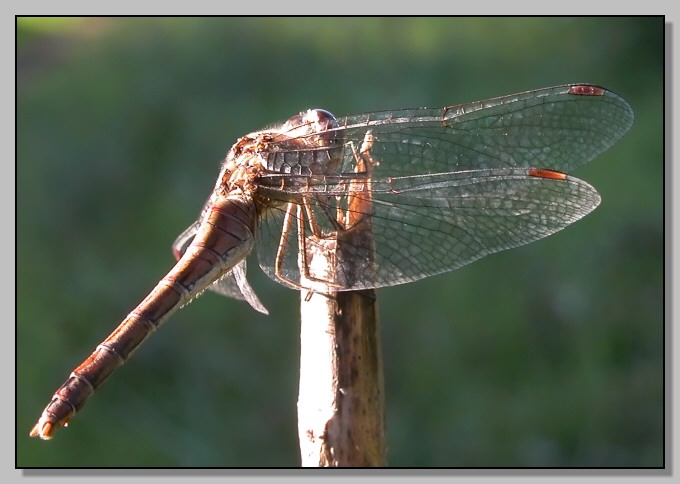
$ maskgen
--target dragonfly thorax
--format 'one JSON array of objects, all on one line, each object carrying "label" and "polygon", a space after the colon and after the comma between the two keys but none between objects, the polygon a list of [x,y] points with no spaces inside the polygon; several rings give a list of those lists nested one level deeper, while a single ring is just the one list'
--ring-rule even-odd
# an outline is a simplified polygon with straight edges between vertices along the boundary
[{"label": "dragonfly thorax", "polygon": [[254,133],[239,139],[229,151],[223,163],[220,175],[217,180],[215,190],[225,193],[252,193],[255,189],[255,181],[265,168],[262,157],[260,155],[261,147],[264,142],[265,133]]}]

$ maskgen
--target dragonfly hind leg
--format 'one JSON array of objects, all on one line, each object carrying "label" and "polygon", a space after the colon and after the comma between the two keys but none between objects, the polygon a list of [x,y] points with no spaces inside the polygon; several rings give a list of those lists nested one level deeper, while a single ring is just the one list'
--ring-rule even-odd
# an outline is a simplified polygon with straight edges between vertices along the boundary
[{"label": "dragonfly hind leg", "polygon": [[[276,277],[287,284],[299,290],[315,290],[284,275],[283,268],[286,251],[289,250],[288,238],[293,228],[293,218],[297,219],[297,237],[299,256],[298,263],[300,275],[300,279],[326,286],[327,290],[343,290],[345,287],[330,280],[315,276],[310,271],[308,253],[308,238],[317,241],[316,246],[325,241],[333,242],[333,238],[323,237],[308,202],[303,202],[302,205],[294,203],[289,203],[286,209],[283,225],[276,256],[274,271]],[[306,235],[307,231],[305,227],[308,222],[312,234]],[[293,215],[295,210],[297,214]]]}]

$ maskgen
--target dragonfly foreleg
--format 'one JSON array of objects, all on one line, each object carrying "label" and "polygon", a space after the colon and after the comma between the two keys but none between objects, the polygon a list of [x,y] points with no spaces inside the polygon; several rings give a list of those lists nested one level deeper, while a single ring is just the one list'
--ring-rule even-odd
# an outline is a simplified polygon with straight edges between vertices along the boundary
[{"label": "dragonfly foreleg", "polygon": [[361,180],[355,179],[350,182],[348,191],[349,193],[346,213],[342,223],[347,230],[352,228],[370,214],[364,212],[365,207],[367,206],[365,202],[371,198],[371,178],[373,167],[377,166],[379,162],[373,159],[370,153],[375,138],[370,130],[366,133],[358,154],[352,143],[352,150],[356,163],[355,172],[366,176]]}]

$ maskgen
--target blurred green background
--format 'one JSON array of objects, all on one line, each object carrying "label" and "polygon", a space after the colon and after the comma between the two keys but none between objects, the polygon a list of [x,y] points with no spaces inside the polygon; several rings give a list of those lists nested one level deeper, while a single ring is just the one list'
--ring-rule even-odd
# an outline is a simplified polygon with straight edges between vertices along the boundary
[{"label": "blurred green background", "polygon": [[249,277],[272,316],[262,316],[243,304],[209,293],[176,314],[102,387],[75,420],[50,443],[28,438],[28,433],[55,389],[174,264],[169,245],[197,216],[214,183],[223,155],[238,137],[310,107],[323,107],[338,115],[378,109],[449,105],[569,82],[593,82],[607,87],[626,98],[637,115],[633,129],[620,143],[575,174],[598,188],[604,201],[594,213],[555,236],[524,247],[488,257],[459,271],[379,291],[385,372],[388,461],[390,466],[578,466],[660,466],[664,464],[663,391],[664,339],[663,300],[663,20],[659,18],[499,18],[111,19],[18,19],[17,24],[17,467],[298,466],[299,458],[296,416],[299,345],[298,295],[267,279],[253,261]]}]

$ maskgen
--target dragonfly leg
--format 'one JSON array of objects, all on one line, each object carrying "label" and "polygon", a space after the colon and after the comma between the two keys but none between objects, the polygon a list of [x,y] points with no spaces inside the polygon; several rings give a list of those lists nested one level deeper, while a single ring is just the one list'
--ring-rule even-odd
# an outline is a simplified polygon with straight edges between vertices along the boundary
[{"label": "dragonfly leg", "polygon": [[[288,237],[292,229],[293,221],[293,211],[296,211],[297,226],[298,248],[301,252],[301,258],[302,272],[305,278],[311,281],[333,286],[333,284],[310,275],[308,266],[306,244],[305,218],[309,219],[312,232],[316,231],[320,234],[320,230],[312,214],[311,209],[308,202],[301,204],[289,203],[287,207],[283,222],[282,233],[277,251],[275,262],[275,273],[276,277],[299,290],[308,289],[297,282],[285,276],[282,271],[286,249],[288,251]],[[312,235],[319,238],[321,236]],[[303,212],[303,205],[305,209]]]},{"label": "dragonfly leg", "polygon": [[345,221],[344,223],[345,215],[344,211],[341,205],[342,200],[342,196],[335,196],[336,204],[336,216],[335,214],[336,225],[344,229],[346,228]]},{"label": "dragonfly leg", "polygon": [[342,224],[348,230],[360,223],[368,214],[361,209],[366,207],[365,201],[370,200],[371,180],[372,169],[380,163],[373,159],[370,153],[374,140],[373,133],[369,130],[365,135],[358,154],[352,143],[352,149],[356,164],[355,172],[367,175],[363,181],[354,180],[350,183],[347,210]]},{"label": "dragonfly leg", "polygon": [[312,214],[311,207],[307,201],[301,204],[289,203],[286,209],[282,228],[282,232],[277,250],[274,267],[275,276],[287,284],[299,290],[307,290],[310,289],[293,280],[283,274],[283,269],[285,254],[289,248],[288,240],[293,224],[293,211],[296,210],[297,227],[298,249],[300,252],[300,268],[301,276],[310,281],[323,284],[330,288],[337,289],[343,289],[343,286],[334,283],[314,276],[310,273],[307,255],[307,237],[306,222],[309,222],[310,230],[313,232],[310,237],[321,239],[320,235],[315,235],[315,231],[320,234],[321,232]]},{"label": "dragonfly leg", "polygon": [[292,226],[293,209],[294,211],[299,206],[293,203],[288,203],[287,205],[283,223],[282,231],[275,260],[275,274],[277,278],[299,289],[303,288],[297,283],[283,275],[282,270],[283,262],[286,249],[288,242],[287,242]]}]

